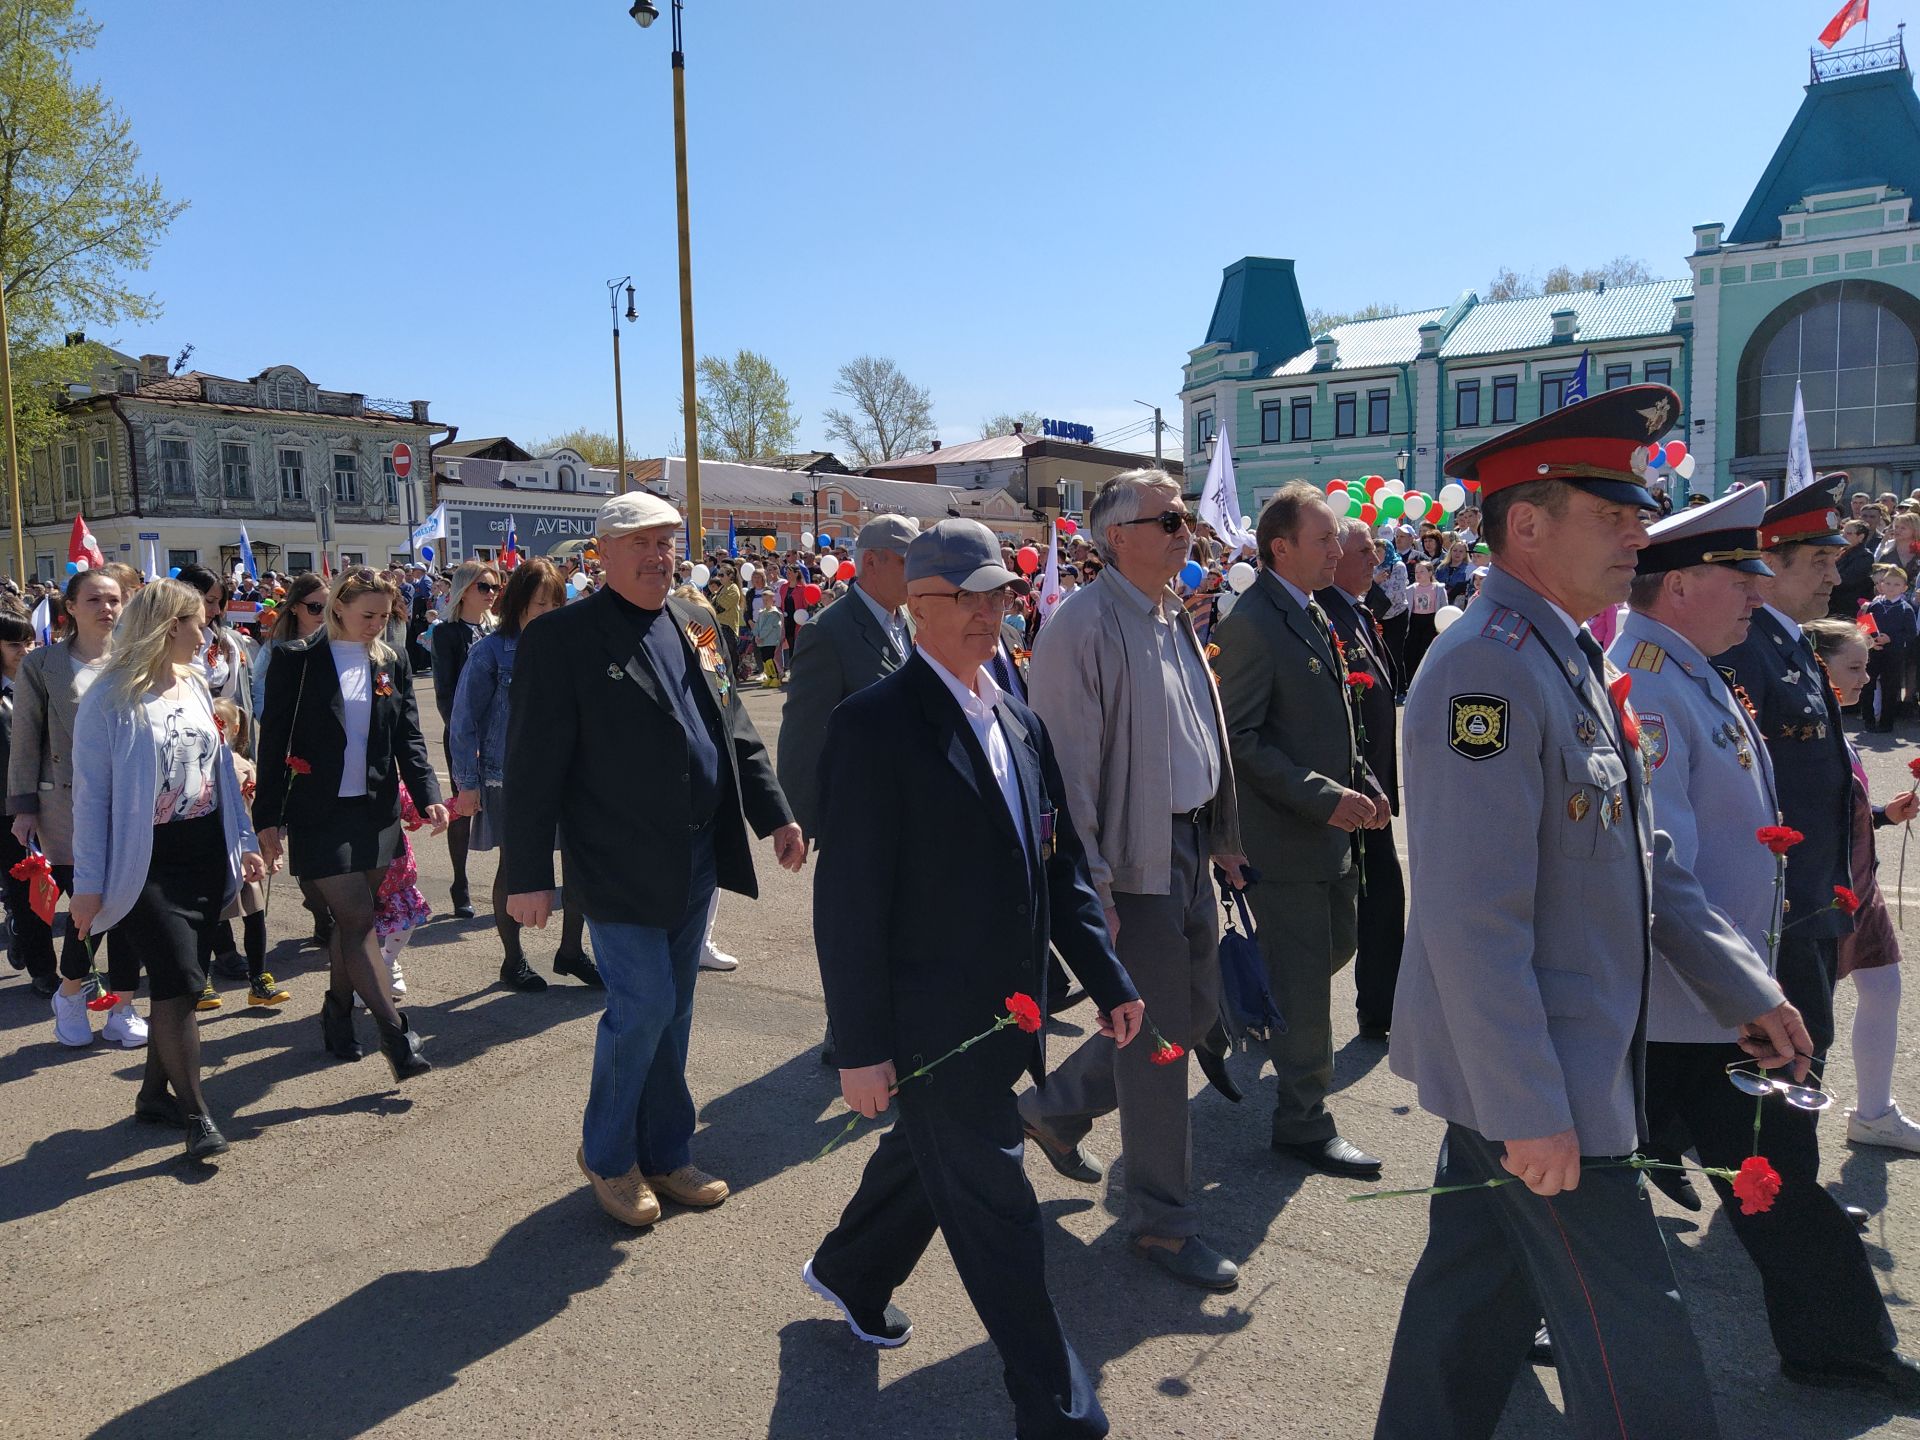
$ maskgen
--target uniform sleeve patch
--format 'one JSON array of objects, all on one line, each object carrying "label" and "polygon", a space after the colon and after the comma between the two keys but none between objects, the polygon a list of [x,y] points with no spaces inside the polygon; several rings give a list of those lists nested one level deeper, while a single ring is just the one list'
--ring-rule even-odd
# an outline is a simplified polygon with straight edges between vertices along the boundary
[{"label": "uniform sleeve patch", "polygon": [[1655,712],[1638,711],[1641,746],[1653,769],[1657,771],[1667,758],[1668,748],[1667,731],[1663,715]]},{"label": "uniform sleeve patch", "polygon": [[1517,651],[1524,646],[1532,631],[1531,623],[1516,611],[1502,607],[1495,607],[1480,633],[1482,637],[1493,639]]},{"label": "uniform sleeve patch", "polygon": [[1663,648],[1649,641],[1641,641],[1636,644],[1630,653],[1627,662],[1627,668],[1657,674],[1664,666],[1667,656]]},{"label": "uniform sleeve patch", "polygon": [[1505,751],[1508,735],[1509,701],[1503,697],[1487,694],[1462,694],[1450,698],[1448,747],[1465,759],[1478,761],[1492,758]]}]

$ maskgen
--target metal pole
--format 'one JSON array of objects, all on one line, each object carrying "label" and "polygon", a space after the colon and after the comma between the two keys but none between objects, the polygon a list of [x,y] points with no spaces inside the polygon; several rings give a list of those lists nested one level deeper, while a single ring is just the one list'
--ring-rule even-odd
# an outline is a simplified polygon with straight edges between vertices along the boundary
[{"label": "metal pole", "polygon": [[1156,406],[1153,411],[1154,419],[1156,468],[1163,466],[1163,427],[1161,407]]},{"label": "metal pole", "polygon": [[10,343],[4,285],[0,285],[0,406],[4,406],[4,422],[7,468],[7,481],[11,499],[11,510],[16,568],[15,581],[24,588],[27,583],[21,495],[21,478],[17,455],[15,421],[10,364]]},{"label": "metal pole", "polygon": [[697,563],[704,553],[703,526],[700,492],[698,428],[695,382],[696,371],[693,322],[685,110],[685,68],[682,44],[682,0],[672,0],[673,38],[672,63],[683,385],[683,412],[690,558]]},{"label": "metal pole", "polygon": [[618,304],[619,287],[627,282],[623,279],[609,282],[610,303],[613,331],[613,358],[616,399],[616,432],[618,461],[617,492],[624,493],[629,487],[625,461],[623,397],[620,352],[620,320]]}]

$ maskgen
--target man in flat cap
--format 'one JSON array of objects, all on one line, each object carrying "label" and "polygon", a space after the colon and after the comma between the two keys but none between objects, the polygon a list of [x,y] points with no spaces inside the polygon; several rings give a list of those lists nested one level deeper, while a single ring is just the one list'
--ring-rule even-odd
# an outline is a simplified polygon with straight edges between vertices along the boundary
[{"label": "man in flat cap", "polygon": [[[1754,486],[1652,526],[1629,596],[1630,610],[1608,654],[1630,679],[1658,828],[1672,839],[1674,860],[1694,877],[1709,903],[1765,958],[1770,937],[1783,927],[1774,856],[1753,835],[1780,820],[1773,768],[1757,723],[1707,657],[1740,645],[1760,604],[1759,588],[1772,574],[1757,541],[1766,493]],[[1793,1378],[1920,1398],[1920,1368],[1894,1350],[1894,1329],[1855,1224],[1820,1182],[1816,1113],[1776,1098],[1760,1105],[1761,1133],[1754,1134],[1755,1097],[1729,1081],[1729,1072],[1758,1075],[1731,1029],[1710,1016],[1656,945],[1647,1013],[1647,1111],[1654,1135],[1676,1127],[1704,1165],[1737,1170],[1757,1145],[1783,1179],[1772,1207],[1749,1215],[1723,1180],[1714,1182],[1728,1220],[1760,1273],[1771,1330],[1786,1373]]]},{"label": "man in flat cap", "polygon": [[[1643,1142],[1644,1006],[1655,944],[1717,1022],[1742,1032],[1747,1053],[1766,1066],[1790,1065],[1808,1046],[1805,1029],[1749,943],[1704,898],[1653,821],[1638,721],[1584,620],[1626,598],[1654,500],[1642,482],[1647,450],[1679,414],[1678,396],[1662,385],[1620,388],[1545,416],[1450,460],[1448,475],[1479,481],[1493,567],[1472,606],[1428,651],[1403,714],[1411,912],[1392,1025],[1391,1068],[1416,1084],[1421,1105],[1447,1122],[1435,1184],[1464,1188],[1432,1198],[1428,1245],[1408,1284],[1375,1434],[1393,1440],[1492,1435],[1543,1312],[1552,1328],[1569,1420],[1579,1434],[1710,1436],[1718,1433],[1703,1365],[1638,1173],[1618,1164]],[[1455,817],[1479,803],[1475,834],[1464,844]]]},{"label": "man in flat cap", "polygon": [[1772,761],[1783,822],[1805,836],[1787,855],[1785,895],[1792,928],[1782,934],[1776,969],[1784,992],[1803,1013],[1817,1053],[1824,1055],[1835,1035],[1831,999],[1837,979],[1838,939],[1853,929],[1851,917],[1831,905],[1835,886],[1850,886],[1852,773],[1838,702],[1800,626],[1826,615],[1845,542],[1836,492],[1848,477],[1833,473],[1767,507],[1758,534],[1773,575],[1760,581],[1762,604],[1743,640],[1715,656],[1713,663],[1754,708]]},{"label": "man in flat cap", "polygon": [[597,1034],[579,1163],[604,1211],[636,1227],[659,1218],[659,1195],[695,1209],[719,1205],[729,1193],[725,1182],[693,1166],[689,1149],[696,1115],[685,1077],[699,955],[715,885],[753,897],[757,892],[748,831],[773,838],[776,859],[788,871],[802,868],[807,848],[732,680],[731,661],[710,610],[670,598],[683,517],[668,502],[641,490],[610,497],[601,507],[595,532],[606,584],[590,597],[537,618],[521,635],[507,738],[505,866],[510,917],[522,925],[544,928],[551,911],[556,833],[565,831],[568,903],[584,908],[607,998]]},{"label": "man in flat cap", "polygon": [[[1042,1079],[1049,943],[1056,944],[1100,1008],[1100,1028],[1124,1048],[1140,1033],[1143,1007],[1113,950],[1047,731],[1033,711],[998,688],[987,669],[1005,610],[1028,585],[1003,566],[992,532],[975,520],[946,519],[913,540],[904,566],[918,648],[904,667],[843,702],[832,715],[822,765],[824,846],[815,877],[815,937],[846,1103],[868,1118],[888,1109],[895,1084],[900,1118],[880,1139],[851,1202],[803,1270],[804,1283],[842,1312],[857,1339],[883,1348],[905,1344],[913,1327],[891,1300],[938,1230],[1002,1363],[1018,1436],[1104,1437],[1109,1425],[1084,1368],[1066,1339],[1046,1288],[1041,1215],[1022,1163],[1022,1125],[1011,1088],[1023,1070]],[[1004,1028],[914,1079],[915,1066],[945,1055],[1013,1010],[1013,996],[1032,998],[1029,1025]]]}]

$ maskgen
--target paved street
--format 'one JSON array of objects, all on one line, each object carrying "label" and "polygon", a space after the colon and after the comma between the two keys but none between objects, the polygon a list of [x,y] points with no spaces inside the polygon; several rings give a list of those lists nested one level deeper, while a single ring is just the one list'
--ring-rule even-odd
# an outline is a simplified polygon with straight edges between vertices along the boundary
[{"label": "paved street", "polygon": [[[672,1212],[647,1234],[625,1231],[597,1210],[574,1165],[598,996],[565,982],[532,997],[495,989],[499,950],[489,922],[435,918],[406,952],[409,1010],[437,1069],[400,1089],[377,1054],[349,1065],[325,1057],[316,1022],[323,977],[290,886],[276,887],[269,966],[295,997],[278,1013],[226,1008],[203,1017],[208,1096],[234,1148],[204,1170],[183,1164],[176,1134],[131,1123],[138,1053],[61,1050],[23,974],[0,978],[0,1349],[7,1355],[0,1435],[25,1437],[488,1436],[859,1437],[968,1440],[1011,1433],[999,1368],[938,1240],[898,1299],[916,1323],[910,1345],[882,1355],[858,1343],[799,1282],[799,1266],[832,1223],[873,1146],[871,1129],[821,1163],[808,1160],[844,1120],[834,1076],[816,1061],[823,1013],[810,933],[810,876],[781,873],[760,846],[761,901],[723,898],[719,938],[742,968],[701,978],[691,1078],[703,1122],[694,1157],[735,1187],[716,1213]],[[1214,1298],[1179,1289],[1125,1250],[1112,1199],[1028,1161],[1049,1227],[1049,1280],[1071,1337],[1095,1375],[1118,1436],[1244,1437],[1369,1435],[1401,1293],[1424,1236],[1424,1202],[1346,1203],[1353,1186],[1281,1162],[1265,1148],[1267,1099],[1245,1055],[1234,1063],[1252,1095],[1238,1108],[1207,1091],[1195,1101],[1195,1156],[1209,1240],[1244,1266],[1239,1292]],[[1813,1437],[1920,1434],[1920,1422],[1779,1381],[1753,1272],[1724,1218],[1687,1216],[1657,1197],[1710,1366],[1726,1433]],[[1425,1184],[1440,1130],[1385,1067],[1385,1047],[1356,1040],[1345,977],[1336,987],[1341,1129],[1388,1160],[1387,1184]],[[1920,1351],[1903,1259],[1920,1251],[1920,1160],[1846,1150],[1837,1113],[1826,1121],[1829,1184],[1877,1214],[1868,1243],[1910,1350]],[[1550,1373],[1521,1381],[1503,1436],[1562,1434]],[[1897,1090],[1920,1109],[1920,1002],[1909,996]],[[444,917],[447,867],[443,843],[421,844],[422,889]],[[1904,751],[1871,736],[1877,794],[1904,782]],[[780,697],[753,691],[746,701],[771,744]],[[1853,1082],[1844,1040],[1830,1079],[1845,1104]],[[1920,945],[1920,854],[1904,941]],[[1089,1148],[1114,1158],[1118,1130],[1098,1126]],[[1898,832],[1888,832],[1884,883],[1897,885]],[[475,861],[475,896],[485,896],[495,860]],[[528,946],[544,972],[558,931]],[[1052,1040],[1057,1061],[1077,1031]]]}]

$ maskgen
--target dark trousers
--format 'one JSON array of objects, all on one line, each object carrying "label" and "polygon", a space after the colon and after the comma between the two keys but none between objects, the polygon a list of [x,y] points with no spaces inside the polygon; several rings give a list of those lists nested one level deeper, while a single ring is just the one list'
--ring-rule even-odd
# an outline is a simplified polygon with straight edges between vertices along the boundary
[{"label": "dark trousers", "polygon": [[1886,646],[1869,651],[1868,680],[1859,697],[1859,712],[1868,731],[1890,731],[1902,712],[1903,687],[1909,666],[1909,651],[1913,648],[1908,642],[1891,642]]},{"label": "dark trousers", "polygon": [[[5,897],[15,939],[15,952],[30,975],[37,978],[54,976],[56,967],[52,928],[33,911],[29,902],[29,884],[10,875],[12,867],[27,855],[8,830],[0,841],[0,872],[5,875]],[[86,979],[95,968],[85,942],[76,937],[69,926],[63,926],[63,937],[58,960],[58,974],[62,980]],[[52,875],[63,896],[72,895],[73,869],[71,865],[52,865]],[[111,934],[102,944],[111,944]]]},{"label": "dark trousers", "polygon": [[966,1291],[1003,1362],[1003,1377],[1015,1409],[1016,1435],[1026,1440],[1107,1436],[1109,1424],[1080,1361],[1065,1337],[1045,1284],[1043,1233],[1037,1199],[1024,1171],[1022,1127],[1011,1090],[956,1071],[967,1063],[964,1056],[936,1074],[914,1082],[896,1098],[899,1119],[884,1135],[837,1227],[823,1241],[813,1259],[815,1276],[858,1309],[881,1309],[912,1271],[938,1228]]},{"label": "dark trousers", "polygon": [[1789,931],[1780,938],[1776,975],[1786,997],[1801,1013],[1813,1043],[1816,1056],[1824,1056],[1834,1040],[1833,994],[1837,981],[1837,939],[1829,937],[1806,937]]},{"label": "dark trousers", "polygon": [[1331,977],[1352,960],[1356,949],[1358,869],[1352,866],[1342,878],[1323,882],[1264,879],[1247,890],[1272,995],[1288,1027],[1271,1035],[1266,1047],[1275,1069],[1276,1104],[1271,1137],[1279,1144],[1312,1144],[1335,1136],[1337,1126],[1325,1103],[1334,1072],[1331,1014]]},{"label": "dark trousers", "polygon": [[[1431,1197],[1428,1244],[1410,1280],[1394,1342],[1375,1440],[1466,1440],[1493,1434],[1543,1313],[1551,1330],[1570,1430],[1579,1437],[1681,1437],[1708,1440],[1718,1437],[1707,1378],[1655,1219],[1637,1170],[1586,1168],[1576,1189],[1549,1199],[1533,1195],[1521,1182]],[[1476,1185],[1509,1174],[1499,1163],[1504,1147],[1460,1125],[1448,1124],[1435,1184]],[[1587,1159],[1591,1168],[1614,1156]]]},{"label": "dark trousers", "polygon": [[1669,1117],[1683,1122],[1703,1165],[1736,1169],[1753,1151],[1756,1104],[1762,1121],[1757,1148],[1782,1176],[1782,1188],[1770,1210],[1745,1216],[1726,1183],[1713,1180],[1725,1213],[1760,1274],[1773,1340],[1783,1360],[1814,1368],[1857,1366],[1889,1355],[1897,1339],[1860,1237],[1838,1202],[1820,1183],[1816,1116],[1771,1097],[1755,1101],[1727,1081],[1726,1066],[1748,1058],[1733,1044],[1651,1043],[1647,1048],[1647,1104],[1649,1123],[1658,1129]]},{"label": "dark trousers", "polygon": [[1384,642],[1393,670],[1393,683],[1397,694],[1404,694],[1410,682],[1410,677],[1406,664],[1405,652],[1411,613],[1403,611],[1400,615],[1387,618],[1381,622]]},{"label": "dark trousers", "polygon": [[1355,972],[1357,1016],[1362,1027],[1390,1027],[1405,934],[1406,893],[1391,823],[1386,829],[1360,832],[1365,880],[1358,904],[1357,941]]}]

